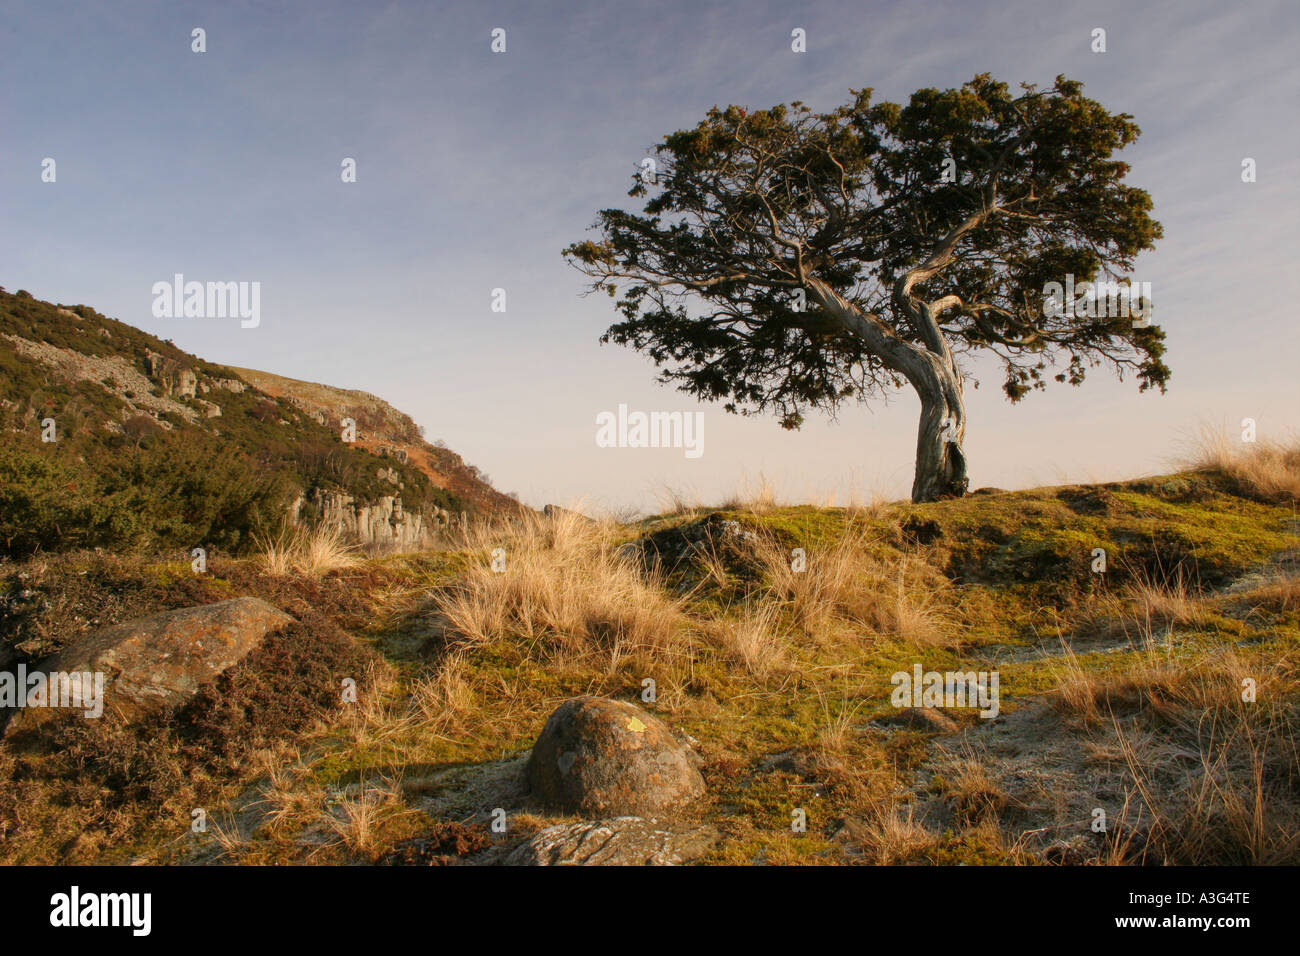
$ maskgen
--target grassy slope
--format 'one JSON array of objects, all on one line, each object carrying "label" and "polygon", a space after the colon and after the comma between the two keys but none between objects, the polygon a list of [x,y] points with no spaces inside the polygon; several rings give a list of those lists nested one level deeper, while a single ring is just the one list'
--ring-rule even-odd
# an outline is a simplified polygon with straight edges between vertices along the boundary
[{"label": "grassy slope", "polygon": [[[503,783],[560,699],[588,692],[638,701],[646,677],[658,685],[653,710],[698,742],[710,796],[696,811],[725,834],[707,862],[1297,862],[1300,776],[1295,753],[1300,626],[1295,505],[1284,496],[1264,499],[1225,473],[1189,473],[1142,481],[972,496],[963,500],[854,509],[746,506],[665,516],[628,527],[528,518],[523,526],[480,527],[454,551],[373,560],[325,574],[274,578],[249,561],[219,560],[200,582],[182,566],[81,556],[30,564],[7,580],[7,636],[18,626],[32,647],[153,609],[254,592],[296,613],[312,602],[378,653],[359,702],[244,761],[201,796],[188,794],[76,821],[30,789],[22,823],[0,806],[1,854],[16,861],[67,859],[186,858],[324,862],[379,859],[399,840],[467,822],[479,829],[495,805],[511,810],[511,840],[547,823]],[[998,669],[1003,703],[998,722],[982,722],[970,710],[951,710],[949,729],[887,727],[892,672]],[[189,835],[189,810],[196,799],[233,808],[214,836]],[[641,572],[619,546],[648,539],[661,562]],[[78,828],[105,834],[89,850],[49,838]],[[509,569],[496,575],[485,567],[492,547],[506,547]],[[807,550],[808,571],[786,573],[793,548]],[[1089,828],[1095,806],[1112,821],[1104,838]],[[1240,702],[1242,678],[1256,681],[1257,703]],[[807,812],[808,833],[791,832],[794,808]],[[1097,547],[1107,550],[1107,574],[1090,570]],[[77,578],[97,583],[59,599]],[[35,595],[13,604],[19,586]]]}]

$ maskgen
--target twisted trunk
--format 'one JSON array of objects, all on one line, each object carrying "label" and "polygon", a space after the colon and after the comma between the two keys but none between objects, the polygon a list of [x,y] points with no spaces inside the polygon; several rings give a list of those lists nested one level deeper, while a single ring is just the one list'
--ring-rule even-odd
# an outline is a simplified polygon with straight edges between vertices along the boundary
[{"label": "twisted trunk", "polygon": [[921,414],[919,426],[912,500],[918,502],[963,496],[969,487],[963,448],[966,421],[960,372],[935,361],[932,375],[912,382],[921,400]]},{"label": "twisted trunk", "polygon": [[842,327],[865,342],[869,349],[888,367],[905,377],[917,392],[922,407],[918,436],[912,500],[918,502],[963,496],[969,488],[963,446],[966,418],[962,391],[963,377],[934,320],[945,302],[923,303],[909,297],[913,280],[900,282],[895,301],[920,330],[926,347],[904,341],[875,316],[856,307],[819,278],[809,277],[806,284],[816,301]]}]

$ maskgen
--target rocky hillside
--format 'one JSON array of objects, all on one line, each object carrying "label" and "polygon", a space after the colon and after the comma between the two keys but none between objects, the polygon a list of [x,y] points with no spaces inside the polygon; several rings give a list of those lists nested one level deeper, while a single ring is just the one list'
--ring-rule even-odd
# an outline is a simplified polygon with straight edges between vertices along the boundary
[{"label": "rocky hillside", "polygon": [[392,457],[412,465],[426,474],[434,485],[481,511],[514,511],[518,509],[516,501],[492,487],[486,476],[475,466],[465,463],[461,456],[442,445],[426,443],[421,430],[409,416],[370,393],[293,379],[258,370],[235,368],[241,378],[268,395],[285,399],[317,420],[324,422],[340,416],[350,418],[357,423],[356,445],[384,457]]},{"label": "rocky hillside", "polygon": [[[0,290],[0,556],[92,546],[129,550],[187,549],[200,545],[226,551],[245,550],[255,535],[276,535],[288,524],[314,524],[327,517],[363,544],[412,546],[471,515],[518,508],[451,451],[424,444],[410,418],[371,396],[215,365],[84,305],[67,307]],[[345,441],[344,420],[355,421],[355,440]]]}]

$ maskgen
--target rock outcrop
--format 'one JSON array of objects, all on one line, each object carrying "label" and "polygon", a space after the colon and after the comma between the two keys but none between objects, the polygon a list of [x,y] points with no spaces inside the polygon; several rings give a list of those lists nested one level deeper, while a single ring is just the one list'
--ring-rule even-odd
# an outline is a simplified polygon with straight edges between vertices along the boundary
[{"label": "rock outcrop", "polygon": [[423,439],[421,430],[409,416],[370,393],[293,379],[254,369],[235,368],[236,372],[252,386],[262,392],[289,402],[302,414],[334,429],[346,418],[354,421],[356,428],[355,445],[381,457],[390,458],[422,471],[434,486],[448,492],[475,514],[514,514],[520,511],[519,503],[493,488],[487,478],[440,442],[429,443]]},{"label": "rock outcrop", "polygon": [[[291,622],[293,618],[258,598],[242,597],[207,605],[174,610],[94,632],[28,670],[49,673],[94,673],[103,674],[103,712],[130,721],[166,707],[184,704],[206,683],[237,663],[261,643],[267,634]],[[67,711],[44,707],[23,707],[16,712],[5,730],[6,738],[25,735]]]},{"label": "rock outcrop", "polygon": [[159,353],[146,349],[145,356],[145,366],[150,377],[159,384],[168,396],[179,398],[195,398],[198,387],[198,379],[193,369],[175,360],[164,356]]},{"label": "rock outcrop", "polygon": [[653,815],[682,806],[703,794],[704,784],[691,749],[676,739],[664,723],[630,703],[593,697],[580,697],[565,702],[551,715],[531,753],[525,772],[535,800],[550,808],[591,816]]},{"label": "rock outcrop", "polygon": [[[171,397],[167,390],[153,379],[140,372],[134,364],[117,355],[95,356],[41,342],[36,342],[15,335],[3,334],[20,356],[36,361],[55,370],[62,378],[72,382],[90,382],[119,398],[125,407],[122,411],[123,420],[132,414],[147,413],[155,416],[159,413],[168,413],[192,422],[199,418],[195,410]],[[150,390],[156,386],[165,394],[156,395]]]},{"label": "rock outcrop", "polygon": [[604,820],[553,826],[540,831],[510,852],[503,862],[507,865],[538,866],[571,865],[622,865],[626,866],[675,865],[691,861],[705,854],[719,838],[718,832],[710,826],[665,823],[634,816],[623,816]]},{"label": "rock outcrop", "polygon": [[[426,543],[430,536],[464,522],[464,517],[436,506],[428,506],[422,513],[404,509],[400,493],[381,497],[373,504],[358,503],[353,496],[333,490],[315,489],[310,499],[314,514],[312,522],[338,528],[346,537],[363,546],[403,549],[416,548]],[[291,505],[289,517],[294,524],[304,524],[303,511],[309,499],[299,496]]]}]

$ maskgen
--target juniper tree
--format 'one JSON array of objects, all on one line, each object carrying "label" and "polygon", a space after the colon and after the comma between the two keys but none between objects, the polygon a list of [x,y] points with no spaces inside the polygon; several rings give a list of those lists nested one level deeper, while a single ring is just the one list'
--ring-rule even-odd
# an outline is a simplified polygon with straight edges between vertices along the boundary
[{"label": "juniper tree", "polygon": [[696,127],[668,134],[636,176],[630,197],[648,197],[641,214],[608,208],[597,215],[598,239],[573,243],[563,253],[613,299],[622,317],[601,338],[647,352],[659,368],[661,381],[740,413],[774,412],[786,428],[799,428],[809,408],[834,413],[844,400],[867,401],[908,385],[922,403],[912,498],[921,501],[963,494],[967,487],[963,361],[980,352],[996,356],[1012,403],[1053,379],[1078,386],[1093,366],[1134,374],[1141,390],[1166,387],[1162,330],[1114,310],[1053,308],[1043,294],[1050,282],[1120,282],[1161,233],[1147,192],[1123,183],[1130,167],[1112,157],[1141,132],[1127,113],[1111,114],[1062,75],[1048,90],[1022,83],[1018,94],[983,73],[958,89],[917,91],[906,105],[872,101],[872,90],[852,90],[850,103],[822,114],[798,102],[752,113],[735,106],[711,109]]}]

